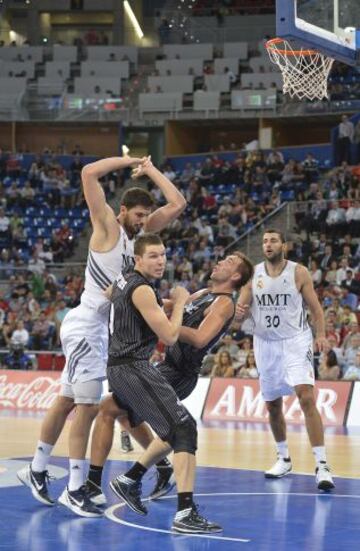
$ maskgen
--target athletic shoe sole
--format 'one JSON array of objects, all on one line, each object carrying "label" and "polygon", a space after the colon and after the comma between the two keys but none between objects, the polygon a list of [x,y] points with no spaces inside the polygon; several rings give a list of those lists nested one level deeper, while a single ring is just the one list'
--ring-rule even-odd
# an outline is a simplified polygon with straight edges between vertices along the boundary
[{"label": "athletic shoe sole", "polygon": [[173,525],[171,529],[175,532],[181,533],[196,534],[210,534],[223,532],[222,528],[211,530],[192,529],[185,527],[175,526]]},{"label": "athletic shoe sole", "polygon": [[121,488],[117,487],[113,484],[113,481],[110,482],[110,487],[117,497],[122,499],[132,510],[138,514],[143,515],[143,516],[147,515],[147,511],[145,512],[139,509],[130,501],[126,495],[121,492]]},{"label": "athletic shoe sole", "polygon": [[75,505],[68,499],[67,493],[68,492],[64,491],[63,492],[59,498],[58,497],[58,502],[62,505],[66,507],[74,513],[79,516],[87,518],[100,518],[103,516],[102,513],[98,514],[87,511],[82,510],[81,508]]},{"label": "athletic shoe sole", "polygon": [[34,499],[41,503],[50,507],[53,507],[55,504],[55,502],[48,501],[39,494],[34,487],[31,481],[30,466],[28,466],[24,468],[17,472],[17,477],[19,481],[30,489]]},{"label": "athletic shoe sole", "polygon": [[290,468],[290,469],[283,473],[279,475],[275,475],[270,473],[265,472],[264,474],[265,478],[272,479],[278,479],[283,477],[289,474],[292,470],[292,468]]}]

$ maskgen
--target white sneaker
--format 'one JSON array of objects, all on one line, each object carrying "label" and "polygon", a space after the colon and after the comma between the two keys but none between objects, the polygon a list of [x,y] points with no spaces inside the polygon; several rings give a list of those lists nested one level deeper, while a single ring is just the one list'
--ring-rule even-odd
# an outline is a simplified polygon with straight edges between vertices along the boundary
[{"label": "white sneaker", "polygon": [[328,491],[336,487],[332,478],[330,470],[326,462],[321,461],[316,468],[315,472],[316,476],[316,481],[318,489],[321,490]]},{"label": "white sneaker", "polygon": [[268,470],[264,473],[265,477],[274,479],[275,478],[280,478],[288,474],[292,469],[291,459],[289,458],[278,457],[278,458],[275,464]]},{"label": "white sneaker", "polygon": [[87,493],[85,485],[84,485],[77,490],[73,491],[69,491],[67,486],[64,490],[58,499],[58,502],[66,507],[76,514],[83,517],[96,518],[103,516],[103,512],[95,505],[91,501]]}]

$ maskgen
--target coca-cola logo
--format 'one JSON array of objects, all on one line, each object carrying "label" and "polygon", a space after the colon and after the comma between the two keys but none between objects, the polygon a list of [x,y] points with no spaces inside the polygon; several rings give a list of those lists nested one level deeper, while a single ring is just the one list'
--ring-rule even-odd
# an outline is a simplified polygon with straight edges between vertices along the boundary
[{"label": "coca-cola logo", "polygon": [[0,375],[0,409],[17,409],[37,411],[38,410],[47,410],[52,406],[61,388],[61,381],[58,375],[38,375],[35,373],[16,373],[3,371]]}]

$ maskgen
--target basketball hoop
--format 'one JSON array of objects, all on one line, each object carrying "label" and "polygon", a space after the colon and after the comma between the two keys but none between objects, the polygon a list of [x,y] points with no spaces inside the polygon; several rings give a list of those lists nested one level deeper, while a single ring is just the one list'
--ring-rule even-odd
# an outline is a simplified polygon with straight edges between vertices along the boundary
[{"label": "basketball hoop", "polygon": [[282,73],[283,79],[283,92],[300,99],[308,98],[309,100],[328,98],[327,81],[334,60],[318,51],[305,49],[294,50],[286,39],[279,38],[275,38],[266,42],[266,47],[271,61],[279,67]]}]

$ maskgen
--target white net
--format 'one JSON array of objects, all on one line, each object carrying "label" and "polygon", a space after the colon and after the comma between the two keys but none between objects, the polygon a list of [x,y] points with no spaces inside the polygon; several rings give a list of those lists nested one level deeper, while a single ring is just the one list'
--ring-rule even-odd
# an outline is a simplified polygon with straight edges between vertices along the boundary
[{"label": "white net", "polygon": [[311,100],[328,98],[327,81],[334,59],[316,51],[303,49],[294,51],[289,42],[283,39],[276,38],[271,40],[266,43],[266,47],[272,62],[278,65],[282,73],[283,79],[283,92],[288,94],[292,97],[297,97],[301,99],[307,98]]}]

